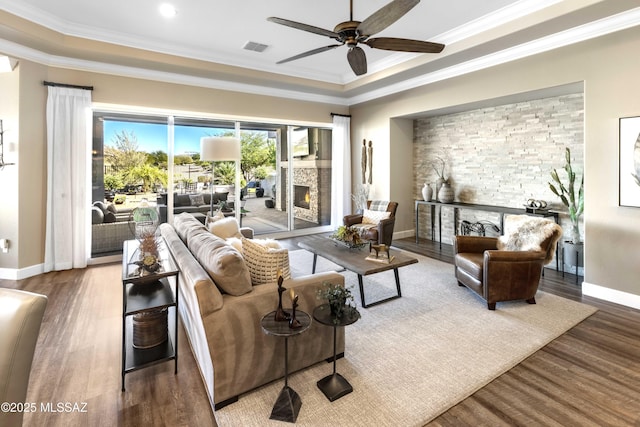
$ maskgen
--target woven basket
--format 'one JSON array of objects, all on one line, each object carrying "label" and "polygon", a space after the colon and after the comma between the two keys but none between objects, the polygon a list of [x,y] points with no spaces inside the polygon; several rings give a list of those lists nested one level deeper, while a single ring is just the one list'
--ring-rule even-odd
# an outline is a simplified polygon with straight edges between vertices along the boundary
[{"label": "woven basket", "polygon": [[276,283],[278,278],[278,272],[280,271],[284,279],[288,279],[291,277],[289,261],[289,254],[288,250],[283,248],[279,249],[271,248],[265,246],[250,239],[243,239],[242,249],[245,263],[250,273],[252,285],[256,285],[268,283]]},{"label": "woven basket", "polygon": [[141,349],[147,349],[161,344],[168,339],[168,308],[160,310],[140,313],[133,316],[133,347]]}]

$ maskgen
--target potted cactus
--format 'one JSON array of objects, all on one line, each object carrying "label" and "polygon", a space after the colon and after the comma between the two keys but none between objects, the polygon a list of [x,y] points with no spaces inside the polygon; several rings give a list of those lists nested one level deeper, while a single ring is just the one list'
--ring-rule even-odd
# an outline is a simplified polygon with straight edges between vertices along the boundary
[{"label": "potted cactus", "polygon": [[556,169],[551,170],[551,175],[553,182],[549,182],[549,186],[552,192],[560,198],[562,202],[568,209],[569,215],[571,222],[571,240],[565,242],[565,248],[569,250],[568,265],[580,265],[580,257],[583,253],[582,248],[583,243],[580,236],[579,225],[579,221],[584,209],[584,173],[581,177],[579,187],[576,193],[576,174],[573,170],[571,163],[571,157],[570,148],[565,148],[565,164],[564,169],[567,175],[567,180],[566,185],[562,182]]},{"label": "potted cactus", "polygon": [[577,194],[575,193],[576,175],[572,168],[570,154],[570,149],[566,147],[565,154],[565,159],[566,163],[564,169],[567,174],[568,181],[566,187],[561,180],[556,169],[551,170],[551,176],[554,182],[549,184],[551,191],[559,197],[564,205],[568,208],[570,218],[572,226],[571,232],[572,236],[572,242],[576,244],[581,242],[579,227],[579,221],[584,209],[584,176],[582,176]]}]

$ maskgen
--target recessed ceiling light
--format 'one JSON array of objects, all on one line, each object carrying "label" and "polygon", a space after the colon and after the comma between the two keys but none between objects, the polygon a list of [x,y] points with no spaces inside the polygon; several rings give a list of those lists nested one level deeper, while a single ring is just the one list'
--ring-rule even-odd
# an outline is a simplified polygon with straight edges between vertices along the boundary
[{"label": "recessed ceiling light", "polygon": [[177,9],[172,5],[168,3],[162,3],[159,7],[160,14],[164,17],[166,18],[170,18],[174,17],[177,13]]}]

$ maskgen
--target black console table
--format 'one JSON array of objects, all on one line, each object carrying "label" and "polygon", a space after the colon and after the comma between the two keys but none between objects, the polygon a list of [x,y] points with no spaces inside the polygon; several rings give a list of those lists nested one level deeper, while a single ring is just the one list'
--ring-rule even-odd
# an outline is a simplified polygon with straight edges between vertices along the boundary
[{"label": "black console table", "polygon": [[[459,211],[463,209],[500,213],[500,233],[503,234],[504,224],[504,215],[527,215],[543,217],[552,217],[557,224],[559,223],[559,213],[555,211],[543,210],[533,210],[487,205],[455,202],[449,203],[443,203],[436,201],[431,201],[415,200],[415,207],[416,229],[416,244],[419,244],[419,209],[421,205],[430,206],[431,214],[431,240],[435,240],[435,229],[434,218],[436,214],[436,207],[438,215],[439,241],[440,249],[442,249],[442,207],[449,207],[453,209],[454,217],[454,234],[457,234]],[[556,267],[559,271],[558,247],[556,248]]]}]

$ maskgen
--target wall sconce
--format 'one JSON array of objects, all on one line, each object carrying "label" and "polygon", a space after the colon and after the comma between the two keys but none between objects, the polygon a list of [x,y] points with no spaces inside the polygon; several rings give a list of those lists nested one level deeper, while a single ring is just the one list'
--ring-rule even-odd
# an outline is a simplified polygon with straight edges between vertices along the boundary
[{"label": "wall sconce", "polygon": [[11,72],[14,70],[18,63],[18,61],[5,55],[0,55],[0,72]]}]

